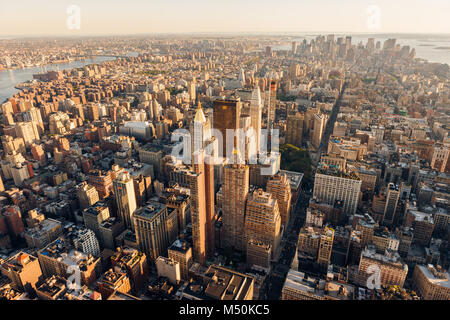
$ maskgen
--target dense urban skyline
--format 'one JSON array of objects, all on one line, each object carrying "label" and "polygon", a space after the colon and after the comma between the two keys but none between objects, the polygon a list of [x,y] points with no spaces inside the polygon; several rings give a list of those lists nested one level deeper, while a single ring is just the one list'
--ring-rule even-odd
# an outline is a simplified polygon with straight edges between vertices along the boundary
[{"label": "dense urban skyline", "polygon": [[[437,1],[402,1],[292,1],[231,1],[224,3],[200,0],[145,3],[141,1],[45,1],[0,4],[0,29],[19,34],[0,38],[0,300],[141,300],[148,310],[153,299],[166,317],[191,315],[195,318],[240,315],[277,317],[274,300],[413,300],[450,300],[450,35],[421,33],[448,29],[447,4]],[[326,32],[304,32],[309,28],[335,30]],[[281,302],[282,311],[297,305]],[[255,300],[242,305],[236,300]],[[281,32],[299,28],[302,32]]]}]

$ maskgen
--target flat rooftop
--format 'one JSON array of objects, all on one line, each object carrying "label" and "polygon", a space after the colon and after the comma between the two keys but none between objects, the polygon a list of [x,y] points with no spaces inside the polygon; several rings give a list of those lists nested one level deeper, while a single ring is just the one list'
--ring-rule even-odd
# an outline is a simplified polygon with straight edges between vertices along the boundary
[{"label": "flat rooftop", "polygon": [[150,219],[154,217],[163,211],[166,207],[166,205],[159,202],[154,201],[150,201],[145,204],[145,206],[140,208],[134,212],[134,216],[144,217],[145,218]]},{"label": "flat rooftop", "polygon": [[427,266],[423,265],[417,265],[417,266],[422,272],[426,277],[428,281],[436,285],[450,289],[450,275],[447,271],[438,272],[434,266],[430,265]]}]

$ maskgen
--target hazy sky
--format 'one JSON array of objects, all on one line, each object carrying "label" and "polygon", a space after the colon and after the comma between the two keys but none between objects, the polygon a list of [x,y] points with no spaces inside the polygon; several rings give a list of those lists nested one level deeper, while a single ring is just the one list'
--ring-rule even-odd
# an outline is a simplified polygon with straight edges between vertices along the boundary
[{"label": "hazy sky", "polygon": [[[195,32],[308,32],[314,31],[380,33],[394,32],[407,33],[450,33],[450,0],[228,0],[52,0],[0,0],[0,35],[62,35],[105,34],[162,33]],[[80,29],[68,29],[67,24],[68,17],[67,8],[72,5],[80,7]],[[73,27],[76,18],[69,21]]]}]

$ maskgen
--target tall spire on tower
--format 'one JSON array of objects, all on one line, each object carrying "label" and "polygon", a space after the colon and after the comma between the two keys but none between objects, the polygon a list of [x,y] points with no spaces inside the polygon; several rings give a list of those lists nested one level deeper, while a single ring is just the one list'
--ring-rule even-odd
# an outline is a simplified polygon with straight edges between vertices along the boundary
[{"label": "tall spire on tower", "polygon": [[202,122],[200,123],[206,122],[206,118],[202,110],[201,104],[199,100],[198,105],[194,119],[194,122]]}]

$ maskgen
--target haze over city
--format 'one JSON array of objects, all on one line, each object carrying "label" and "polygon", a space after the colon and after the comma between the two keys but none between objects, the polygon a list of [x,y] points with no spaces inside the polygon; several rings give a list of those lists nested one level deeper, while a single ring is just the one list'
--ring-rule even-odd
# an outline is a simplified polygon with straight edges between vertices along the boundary
[{"label": "haze over city", "polygon": [[[216,32],[226,33],[247,32],[336,32],[369,33],[373,32],[392,33],[450,33],[450,21],[447,16],[450,11],[450,2],[445,0],[398,0],[394,1],[384,0],[321,0],[317,1],[307,0],[250,0],[246,1],[236,0],[223,1],[195,0],[190,1],[180,0],[165,1],[161,0],[141,1],[98,0],[94,1],[82,0],[24,0],[22,1],[1,1],[0,6],[0,33],[4,35],[70,35],[159,33]],[[81,15],[80,29],[66,29],[67,8],[73,5],[79,6]],[[370,21],[379,14],[379,24],[371,26]],[[376,13],[372,8],[380,8]]]}]

